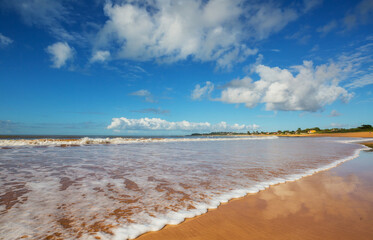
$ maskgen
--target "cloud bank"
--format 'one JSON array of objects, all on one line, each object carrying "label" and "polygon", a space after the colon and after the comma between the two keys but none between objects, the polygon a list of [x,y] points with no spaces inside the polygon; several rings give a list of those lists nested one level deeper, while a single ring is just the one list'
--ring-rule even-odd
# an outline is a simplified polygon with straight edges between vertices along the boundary
[{"label": "cloud bank", "polygon": [[257,129],[260,127],[256,124],[248,125],[241,124],[236,124],[230,125],[225,122],[221,122],[216,124],[212,124],[208,122],[202,122],[198,123],[185,121],[175,122],[171,122],[158,118],[148,118],[132,119],[128,119],[124,117],[119,118],[113,118],[111,124],[106,128],[113,130],[151,130],[174,131],[180,130],[181,131],[207,131],[211,132],[218,131],[245,131]]},{"label": "cloud bank", "polygon": [[255,72],[259,75],[260,79],[255,81],[248,77],[233,80],[225,86],[225,89],[221,92],[221,96],[218,100],[227,103],[232,103],[236,104],[243,103],[247,107],[251,108],[260,103],[265,103],[267,110],[298,111],[308,111],[313,112],[319,110],[324,106],[332,103],[338,99],[347,102],[352,98],[353,94],[349,93],[339,85],[340,80],[339,78],[343,70],[334,64],[325,64],[314,67],[312,61],[304,61],[302,66],[294,66],[289,70],[276,67],[271,68],[263,65],[259,65],[255,68]]},{"label": "cloud bank", "polygon": [[67,61],[73,59],[74,54],[74,50],[65,42],[58,42],[54,44],[47,47],[46,51],[51,55],[51,60],[53,63],[52,67],[56,68],[60,68],[65,65]]}]

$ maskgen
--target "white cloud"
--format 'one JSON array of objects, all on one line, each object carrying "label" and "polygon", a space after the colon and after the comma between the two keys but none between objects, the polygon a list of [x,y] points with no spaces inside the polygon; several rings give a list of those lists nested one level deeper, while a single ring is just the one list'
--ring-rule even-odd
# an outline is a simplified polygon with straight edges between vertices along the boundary
[{"label": "white cloud", "polygon": [[338,110],[333,109],[335,110],[332,110],[329,116],[330,117],[336,117],[341,115],[342,114],[337,111]]},{"label": "white cloud", "polygon": [[141,61],[173,62],[190,58],[196,61],[215,61],[218,67],[225,68],[230,68],[234,62],[243,62],[248,56],[256,54],[257,50],[250,47],[243,43],[249,39],[259,40],[263,39],[285,27],[288,23],[296,19],[299,15],[296,10],[289,8],[283,8],[274,2],[264,3],[255,2],[251,4],[241,0],[212,0],[208,1],[198,0],[189,0],[167,1],[153,0],[155,1],[130,1],[123,3],[107,3],[104,8],[105,15],[109,18],[97,36],[96,47],[117,47],[113,53],[119,58]]},{"label": "white cloud", "polygon": [[373,16],[373,1],[371,0],[362,0],[354,9],[348,12],[343,20],[345,26],[348,30],[353,28],[361,24],[368,24],[372,22]]},{"label": "white cloud", "polygon": [[257,58],[256,59],[255,63],[253,63],[247,66],[245,66],[243,70],[246,72],[250,73],[250,74],[254,72],[255,72],[256,67],[261,64],[262,64],[262,62],[264,58],[262,54],[258,54]]},{"label": "white cloud", "polygon": [[314,52],[321,50],[320,49],[320,47],[317,43],[316,46],[315,44],[311,50],[309,51]]},{"label": "white cloud", "polygon": [[153,97],[153,96],[148,90],[142,89],[135,92],[129,94],[131,95],[134,96],[144,97],[145,99],[145,101],[153,103],[156,102]]},{"label": "white cloud", "polygon": [[256,39],[260,40],[266,38],[273,33],[279,32],[282,29],[290,22],[291,22],[298,18],[298,13],[294,9],[286,8],[288,9],[283,9],[271,3],[265,3],[263,4],[256,4],[252,5],[250,10],[248,14],[249,14],[247,22],[244,24],[247,24],[254,35]]},{"label": "white cloud", "polygon": [[339,65],[344,66],[346,70],[345,73],[348,77],[345,77],[351,81],[344,86],[351,89],[360,88],[368,85],[373,84],[373,57],[372,53],[373,49],[373,44],[372,40],[367,39],[368,41],[364,44],[358,43],[358,47],[353,47],[350,51],[342,53],[337,59]]},{"label": "white cloud", "polygon": [[337,22],[334,20],[333,20],[327,24],[323,26],[318,28],[317,31],[323,34],[324,35],[325,35],[337,27]]},{"label": "white cloud", "polygon": [[107,60],[110,56],[111,55],[109,51],[96,51],[93,55],[90,61],[93,62],[103,62]]},{"label": "white cloud", "polygon": [[230,125],[225,122],[221,122],[216,124],[212,124],[208,122],[202,122],[198,123],[185,121],[175,122],[171,122],[158,118],[148,118],[132,119],[128,119],[124,117],[119,118],[113,118],[111,124],[106,129],[119,130],[150,130],[175,131],[179,130],[184,131],[238,131],[245,131],[257,129],[260,127],[255,124],[249,125],[241,124],[236,124]]},{"label": "white cloud", "polygon": [[132,112],[143,113],[150,114],[148,113],[153,114],[168,114],[171,112],[168,110],[163,110],[159,108],[147,108],[145,109],[137,110],[133,110]]},{"label": "white cloud", "polygon": [[15,1],[7,1],[4,6],[11,8],[17,11],[18,14],[20,14],[26,24],[32,25],[37,24],[42,24],[51,25],[58,20],[62,20],[66,17],[63,16],[68,13],[66,11],[61,2],[62,1],[55,0],[19,0]]},{"label": "white cloud", "polygon": [[7,37],[0,33],[0,47],[5,47],[13,43],[13,40],[8,37]]},{"label": "white cloud", "polygon": [[311,10],[312,9],[313,9],[322,4],[323,0],[305,0],[303,1],[304,7],[304,11],[307,12]]},{"label": "white cloud", "polygon": [[204,87],[201,87],[198,83],[195,87],[191,94],[191,98],[194,100],[198,100],[202,98],[210,95],[214,88],[214,84],[209,81],[207,81]]},{"label": "white cloud", "polygon": [[63,4],[64,1],[54,0],[19,0],[15,1],[4,1],[3,6],[6,8],[12,9],[20,15],[25,24],[38,26],[47,28],[51,34],[59,39],[68,40],[70,41],[76,39],[78,36],[81,41],[81,38],[78,33],[73,33],[69,32],[63,27],[61,23],[69,22],[69,13],[68,9]]},{"label": "white cloud", "polygon": [[288,39],[293,39],[297,40],[300,44],[307,44],[310,39],[311,39],[310,28],[309,26],[304,26],[292,34],[291,34],[285,37]]},{"label": "white cloud", "polygon": [[373,73],[368,73],[354,80],[350,83],[345,86],[352,89],[355,88],[359,88],[364,87],[364,86],[373,84]]},{"label": "white cloud", "polygon": [[53,63],[52,67],[56,68],[60,68],[65,65],[67,61],[73,59],[74,54],[74,50],[65,42],[57,42],[52,45],[48,46],[46,50],[51,56],[51,59]]},{"label": "white cloud", "polygon": [[[338,85],[340,80],[339,77],[342,70],[335,64],[325,64],[314,67],[312,62],[308,61],[304,61],[303,65],[291,67],[291,71],[287,69],[281,69],[277,67],[270,67],[262,65],[257,66],[255,71],[259,76],[261,80],[255,81],[248,77],[241,79],[236,79],[227,84],[225,89],[221,92],[221,96],[218,100],[228,103],[243,103],[248,107],[253,107],[260,103],[266,103],[266,110],[301,111],[316,111],[320,109],[324,106],[332,103],[338,99],[338,98],[346,102],[352,98],[353,94],[349,93],[343,88]],[[291,73],[296,72],[296,74]]]}]

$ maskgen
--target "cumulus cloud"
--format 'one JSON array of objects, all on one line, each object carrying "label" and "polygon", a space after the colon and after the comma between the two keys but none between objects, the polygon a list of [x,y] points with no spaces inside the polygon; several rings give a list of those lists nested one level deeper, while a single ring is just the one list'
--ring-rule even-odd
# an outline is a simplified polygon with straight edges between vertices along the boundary
[{"label": "cumulus cloud", "polygon": [[91,60],[89,61],[94,62],[103,62],[107,60],[110,56],[111,55],[109,51],[96,51],[92,56]]},{"label": "cumulus cloud", "polygon": [[290,22],[296,19],[299,14],[296,10],[283,7],[271,1],[266,3],[254,2],[248,3],[242,0],[212,0],[208,1],[196,0],[156,1],[129,1],[121,3],[115,3],[109,2],[105,4],[104,11],[108,19],[97,36],[96,46],[116,48],[115,53],[118,58],[142,61],[154,60],[160,62],[173,62],[190,58],[196,61],[215,61],[218,67],[227,68],[231,67],[232,63],[244,61],[248,56],[256,54],[257,50],[249,47],[244,42],[249,39],[260,40],[282,29]]},{"label": "cumulus cloud", "polygon": [[198,123],[186,121],[175,122],[171,122],[158,118],[150,118],[130,119],[123,117],[119,118],[113,118],[111,124],[106,129],[119,130],[148,130],[177,131],[177,130],[186,131],[245,131],[257,129],[260,127],[255,124],[249,125],[241,124],[236,124],[230,125],[225,122],[221,122],[216,124],[212,124],[208,122],[200,122]]},{"label": "cumulus cloud", "polygon": [[207,81],[204,87],[201,87],[198,83],[195,87],[191,94],[191,98],[194,100],[198,100],[202,99],[202,98],[207,96],[209,97],[214,88],[214,84],[209,81]]},{"label": "cumulus cloud", "polygon": [[[249,73],[251,74],[256,71],[255,70],[258,65],[262,64],[262,62],[264,58],[262,54],[258,54],[257,58],[256,59],[255,63],[253,63],[245,67],[244,66],[244,71]],[[278,50],[276,49],[272,49],[271,51]]]},{"label": "cumulus cloud", "polygon": [[221,96],[218,100],[227,103],[242,103],[251,108],[255,106],[259,103],[265,103],[267,110],[300,111],[316,111],[320,109],[324,106],[340,99],[345,102],[349,101],[353,95],[343,88],[339,86],[339,75],[342,70],[336,64],[325,64],[314,67],[312,61],[304,61],[303,65],[291,67],[291,71],[287,69],[281,69],[277,67],[270,67],[262,65],[258,65],[254,71],[261,77],[258,81],[253,81],[250,77],[245,77],[241,79],[235,79],[225,86],[225,89],[221,92]]},{"label": "cumulus cloud", "polygon": [[53,63],[52,67],[56,68],[60,68],[65,65],[67,61],[73,59],[74,54],[74,50],[65,42],[57,42],[52,45],[48,46],[46,50],[51,56],[51,60]]},{"label": "cumulus cloud", "polygon": [[13,43],[13,40],[8,37],[4,36],[1,32],[0,34],[0,47],[5,47]]},{"label": "cumulus cloud", "polygon": [[134,96],[144,97],[145,99],[145,101],[149,102],[154,103],[155,101],[152,94],[147,90],[143,89],[139,90],[135,92],[129,94],[131,95]]}]

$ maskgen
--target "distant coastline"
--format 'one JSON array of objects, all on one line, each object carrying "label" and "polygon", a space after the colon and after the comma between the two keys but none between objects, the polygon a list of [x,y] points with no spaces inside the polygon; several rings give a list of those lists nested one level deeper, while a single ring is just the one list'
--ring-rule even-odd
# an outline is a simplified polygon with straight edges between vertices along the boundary
[{"label": "distant coastline", "polygon": [[373,137],[373,125],[364,124],[359,127],[346,129],[342,128],[325,129],[321,129],[317,127],[304,129],[298,128],[297,131],[293,131],[285,130],[286,131],[279,130],[275,132],[257,131],[243,133],[235,132],[222,132],[200,133],[194,133],[189,136],[275,136],[298,137],[306,137],[310,136],[319,137]]}]

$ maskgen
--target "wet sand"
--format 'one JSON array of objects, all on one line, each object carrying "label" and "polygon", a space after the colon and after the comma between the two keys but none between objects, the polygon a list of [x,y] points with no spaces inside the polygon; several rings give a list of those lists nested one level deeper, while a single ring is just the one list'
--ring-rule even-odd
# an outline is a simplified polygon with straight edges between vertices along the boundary
[{"label": "wet sand", "polygon": [[342,164],[335,168],[307,177],[297,181],[278,184],[256,194],[252,194],[242,198],[233,200],[203,215],[188,220],[176,226],[167,226],[160,231],[147,233],[139,237],[138,240],[177,239],[199,240],[218,239],[344,239],[373,239],[373,152],[361,152],[360,157]]}]

